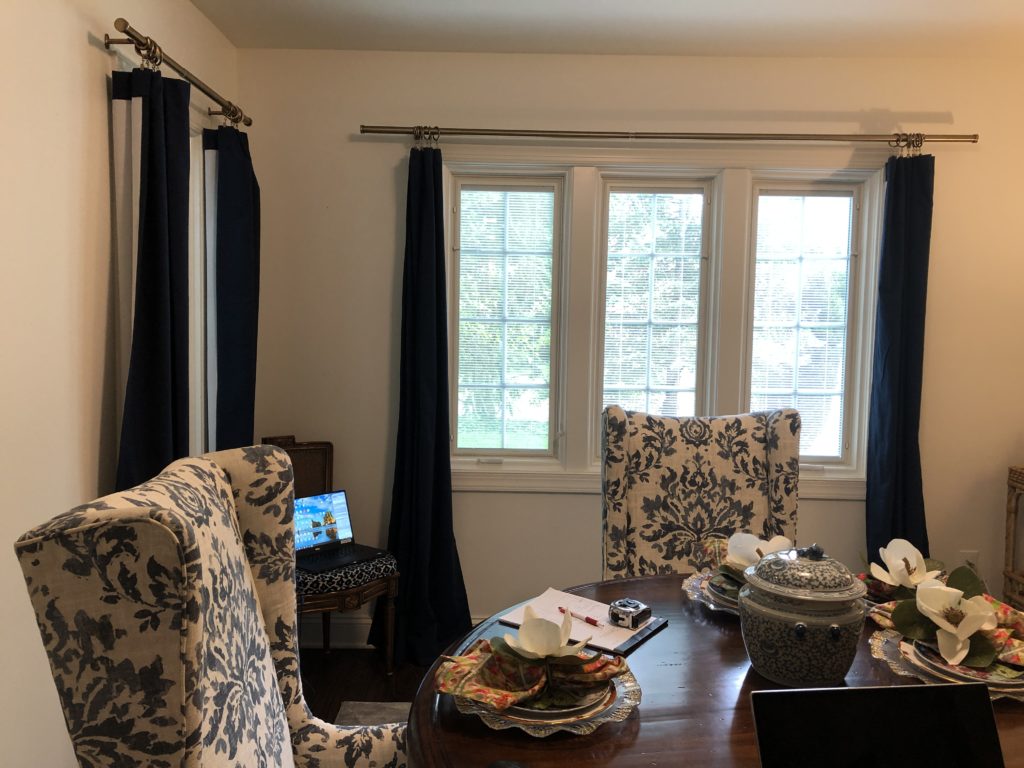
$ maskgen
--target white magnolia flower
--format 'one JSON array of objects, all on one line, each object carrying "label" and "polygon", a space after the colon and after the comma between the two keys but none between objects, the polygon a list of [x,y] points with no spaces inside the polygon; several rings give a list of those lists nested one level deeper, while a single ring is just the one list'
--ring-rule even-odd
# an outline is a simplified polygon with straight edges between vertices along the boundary
[{"label": "white magnolia flower", "polygon": [[963,601],[963,591],[948,587],[936,579],[930,579],[917,584],[916,604],[919,611],[938,626],[936,636],[941,655],[949,664],[959,664],[968,653],[971,635],[981,629],[992,629],[996,627],[997,621],[994,609],[981,595]]},{"label": "white magnolia flower", "polygon": [[591,637],[574,644],[568,644],[572,623],[572,616],[567,612],[564,616],[561,626],[551,621],[538,617],[531,607],[527,606],[524,612],[524,617],[519,629],[518,640],[510,634],[504,634],[505,641],[520,654],[529,658],[559,657],[576,654],[588,643]]},{"label": "white magnolia flower", "polygon": [[888,546],[879,549],[879,554],[886,566],[885,570],[876,563],[871,563],[870,568],[871,576],[891,586],[902,586],[913,589],[926,580],[934,579],[940,574],[939,570],[927,571],[924,558],[920,551],[905,539],[892,539]]},{"label": "white magnolia flower", "polygon": [[778,535],[767,541],[761,539],[750,533],[738,532],[729,537],[726,558],[726,563],[740,570],[757,563],[765,555],[773,552],[791,549],[793,545],[791,541],[784,536]]}]

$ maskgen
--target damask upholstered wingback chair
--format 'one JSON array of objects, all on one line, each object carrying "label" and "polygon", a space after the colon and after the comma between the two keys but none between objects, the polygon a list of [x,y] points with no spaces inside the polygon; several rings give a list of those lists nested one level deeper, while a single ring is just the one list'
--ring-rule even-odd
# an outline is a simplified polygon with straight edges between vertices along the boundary
[{"label": "damask upholstered wingback chair", "polygon": [[602,471],[604,579],[677,572],[686,573],[717,565],[729,536],[738,531],[752,532],[763,538],[782,533],[795,542],[798,492],[800,418],[797,411],[789,409],[719,417],[667,418],[610,406],[603,413]]},{"label": "damask upholstered wingback chair", "polygon": [[303,698],[296,646],[292,467],[285,451],[271,446],[253,446],[176,461],[150,482],[73,509],[26,533],[15,543],[76,755],[82,767],[145,766],[160,768],[282,768],[398,767],[405,764],[405,724],[343,728],[312,717]]}]

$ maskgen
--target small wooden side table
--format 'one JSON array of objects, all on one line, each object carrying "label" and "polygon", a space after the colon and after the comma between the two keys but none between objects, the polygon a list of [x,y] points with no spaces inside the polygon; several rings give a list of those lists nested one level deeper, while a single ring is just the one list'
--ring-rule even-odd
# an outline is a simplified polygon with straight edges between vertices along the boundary
[{"label": "small wooden side table", "polygon": [[1016,561],[1017,522],[1024,497],[1024,466],[1011,466],[1008,471],[1006,519],[1006,530],[1004,576],[1004,600],[1018,610],[1024,610],[1024,571],[1020,570]]}]

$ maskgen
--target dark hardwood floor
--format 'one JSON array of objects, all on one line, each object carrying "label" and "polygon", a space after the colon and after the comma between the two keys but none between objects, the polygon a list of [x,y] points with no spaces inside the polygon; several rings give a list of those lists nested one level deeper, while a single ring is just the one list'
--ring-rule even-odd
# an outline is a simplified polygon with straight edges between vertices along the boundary
[{"label": "dark hardwood floor", "polygon": [[378,651],[371,649],[332,649],[328,654],[318,648],[302,648],[300,652],[300,671],[305,697],[314,715],[332,723],[343,701],[411,701],[428,668],[407,664],[397,666],[393,675],[389,676],[385,673],[383,658]]}]

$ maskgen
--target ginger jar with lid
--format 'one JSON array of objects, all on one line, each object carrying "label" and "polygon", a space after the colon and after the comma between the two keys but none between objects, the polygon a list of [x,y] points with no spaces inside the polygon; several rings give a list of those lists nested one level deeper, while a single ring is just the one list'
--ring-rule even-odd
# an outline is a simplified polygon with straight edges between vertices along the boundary
[{"label": "ginger jar with lid", "polygon": [[743,640],[753,668],[763,676],[776,683],[792,687],[835,685],[843,681],[854,660],[865,615],[864,601],[865,585],[843,564],[825,555],[820,546],[770,553],[744,571],[747,584],[739,592],[739,610]]}]

